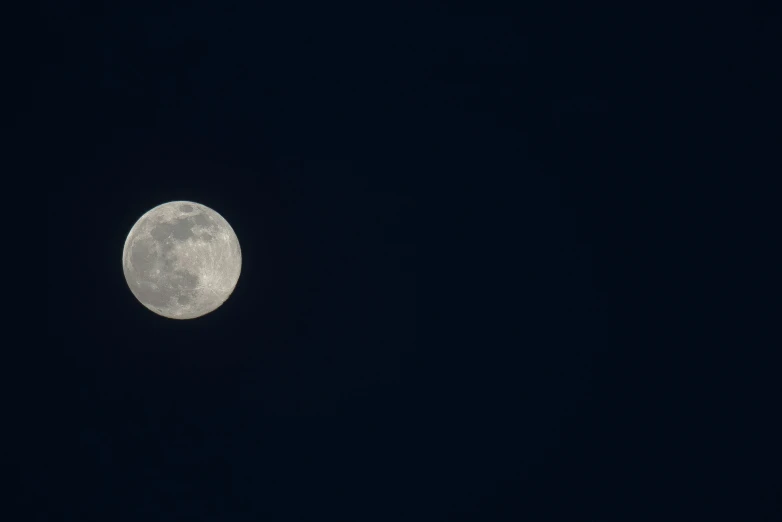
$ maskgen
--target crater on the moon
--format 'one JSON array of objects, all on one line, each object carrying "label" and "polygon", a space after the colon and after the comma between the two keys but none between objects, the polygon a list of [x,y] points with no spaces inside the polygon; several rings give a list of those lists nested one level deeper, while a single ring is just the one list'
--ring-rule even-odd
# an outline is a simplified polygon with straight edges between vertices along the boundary
[{"label": "crater on the moon", "polygon": [[173,238],[177,240],[184,240],[194,235],[192,229],[193,225],[188,218],[179,218],[171,222],[161,222],[152,229],[151,234],[156,241],[165,241],[170,238]]},{"label": "crater on the moon", "polygon": [[156,256],[154,249],[154,245],[152,241],[148,239],[142,239],[134,246],[131,255],[131,262],[133,267],[137,270],[143,273],[149,272],[152,268],[154,264]]},{"label": "crater on the moon", "polygon": [[174,270],[171,274],[167,276],[168,283],[172,289],[179,291],[185,291],[195,289],[199,281],[199,276],[186,270]]}]

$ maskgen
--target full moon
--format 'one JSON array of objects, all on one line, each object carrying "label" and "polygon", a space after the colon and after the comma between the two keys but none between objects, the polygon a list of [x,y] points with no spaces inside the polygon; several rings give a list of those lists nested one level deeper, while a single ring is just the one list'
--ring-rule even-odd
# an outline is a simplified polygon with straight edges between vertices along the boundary
[{"label": "full moon", "polygon": [[187,201],[174,201],[162,204],[148,211],[135,223],[126,239],[123,252],[123,271],[130,290],[142,305],[159,315],[174,319],[193,319],[212,312],[226,301],[236,286],[241,270],[241,252],[238,239],[229,223],[218,213],[204,205]]}]

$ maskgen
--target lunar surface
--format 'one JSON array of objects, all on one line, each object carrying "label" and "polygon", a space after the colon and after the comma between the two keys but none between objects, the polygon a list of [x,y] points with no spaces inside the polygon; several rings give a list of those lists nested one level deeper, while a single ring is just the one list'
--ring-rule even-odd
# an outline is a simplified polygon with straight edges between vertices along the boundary
[{"label": "lunar surface", "polygon": [[214,311],[226,301],[236,286],[241,270],[241,252],[238,240],[232,228],[220,214],[201,204],[185,201],[173,201],[155,207],[142,216],[132,228],[125,242],[123,254],[123,271],[129,288],[142,305],[161,316],[174,319],[193,319]]}]

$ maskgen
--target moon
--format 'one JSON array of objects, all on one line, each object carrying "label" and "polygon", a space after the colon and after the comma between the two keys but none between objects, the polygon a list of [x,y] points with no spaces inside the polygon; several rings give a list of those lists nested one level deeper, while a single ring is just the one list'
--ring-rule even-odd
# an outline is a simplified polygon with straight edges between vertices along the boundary
[{"label": "moon", "polygon": [[156,314],[173,319],[193,319],[209,313],[221,306],[233,292],[241,272],[242,255],[237,236],[229,224],[219,213],[204,205],[187,201],[172,201],[153,208],[139,218],[126,238],[123,251],[123,272],[130,290],[141,304]]}]

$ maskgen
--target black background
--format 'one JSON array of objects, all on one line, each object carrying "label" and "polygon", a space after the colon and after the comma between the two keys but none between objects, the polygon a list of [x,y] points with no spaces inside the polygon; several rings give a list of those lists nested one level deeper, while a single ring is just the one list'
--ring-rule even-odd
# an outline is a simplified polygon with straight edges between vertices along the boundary
[{"label": "black background", "polygon": [[[771,397],[771,380],[751,379],[710,334],[717,319],[707,305],[740,287],[687,250],[727,252],[726,240],[753,241],[728,216],[713,234],[710,195],[732,186],[725,175],[733,169],[774,170],[761,153],[775,142],[767,115],[774,107],[759,100],[779,83],[778,51],[778,12],[762,7],[709,11],[524,4],[297,2],[225,2],[38,3],[38,24],[46,33],[31,49],[30,76],[16,114],[24,135],[34,136],[35,164],[48,194],[48,342],[32,348],[38,386],[26,398],[19,520],[381,521],[386,520],[623,520],[698,519],[705,509],[733,515],[736,520],[773,520],[778,479],[733,486],[738,477],[756,478],[771,470],[772,456],[740,453],[737,425],[766,440],[772,419],[760,400],[738,401],[736,387]],[[173,321],[149,313],[129,292],[119,263],[126,234],[143,212],[170,200],[193,200],[217,210],[232,224],[242,246],[243,270],[235,292],[221,308],[195,321]],[[724,137],[725,127],[768,130]],[[743,342],[736,329],[719,341]],[[712,173],[707,182],[689,177],[695,171]],[[766,218],[767,207],[752,207],[753,217]],[[735,386],[710,386],[727,377]]]}]

